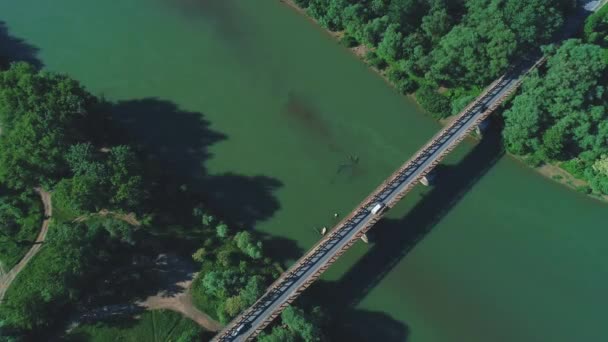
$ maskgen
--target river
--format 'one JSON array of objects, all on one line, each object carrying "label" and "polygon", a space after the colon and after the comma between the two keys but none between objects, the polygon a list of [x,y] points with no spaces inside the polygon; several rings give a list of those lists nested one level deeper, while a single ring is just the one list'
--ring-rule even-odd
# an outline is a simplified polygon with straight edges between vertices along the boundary
[{"label": "river", "polygon": [[[0,1],[0,17],[13,39],[0,39],[1,49],[9,47],[16,56],[38,61],[45,69],[68,73],[95,93],[115,102],[114,115],[130,132],[155,152],[155,156],[186,177],[193,177],[209,197],[235,224],[254,228],[266,236],[268,251],[290,263],[320,238],[314,230],[335,223],[334,213],[345,215],[380,182],[409,157],[438,130],[439,126],[306,18],[275,0],[133,0],[107,1],[55,0]],[[334,335],[345,341],[369,340],[422,342],[551,341],[598,341],[608,339],[605,329],[606,287],[608,279],[607,208],[603,204],[587,198],[546,179],[502,153],[495,131],[480,143],[467,140],[442,164],[435,187],[414,189],[371,233],[372,244],[358,243],[306,294],[332,311]]]}]

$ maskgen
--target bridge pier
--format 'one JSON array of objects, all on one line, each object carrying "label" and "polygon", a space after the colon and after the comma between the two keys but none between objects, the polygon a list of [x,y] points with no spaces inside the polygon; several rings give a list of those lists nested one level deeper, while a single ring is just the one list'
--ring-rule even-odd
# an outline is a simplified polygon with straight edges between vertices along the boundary
[{"label": "bridge pier", "polygon": [[476,134],[480,136],[481,137],[483,137],[483,133],[486,131],[489,126],[490,123],[488,119],[484,119],[486,120],[481,121],[479,125],[477,126],[475,130]]},{"label": "bridge pier", "polygon": [[435,172],[431,171],[421,178],[420,183],[425,186],[430,186],[433,182],[435,178]]},{"label": "bridge pier", "polygon": [[367,233],[364,233],[361,237],[360,239],[365,243],[367,244],[369,243],[369,239],[368,238]]}]

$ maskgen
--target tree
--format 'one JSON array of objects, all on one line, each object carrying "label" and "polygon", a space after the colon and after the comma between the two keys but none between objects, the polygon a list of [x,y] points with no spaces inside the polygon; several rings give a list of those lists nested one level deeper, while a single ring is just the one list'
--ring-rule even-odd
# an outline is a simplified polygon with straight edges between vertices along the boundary
[{"label": "tree", "polygon": [[283,327],[275,326],[272,330],[270,334],[262,333],[258,338],[258,342],[294,342],[299,341],[297,334],[293,331],[287,328]]},{"label": "tree", "polygon": [[514,99],[512,108],[505,113],[505,127],[503,131],[503,137],[508,150],[514,154],[523,155],[535,151],[540,144],[539,139],[539,135],[542,113],[537,100],[533,95],[522,94]]},{"label": "tree", "polygon": [[422,20],[421,29],[431,42],[434,46],[444,35],[448,33],[452,25],[451,18],[442,2],[438,2],[431,10]]},{"label": "tree", "polygon": [[223,223],[221,224],[219,224],[216,228],[216,233],[218,237],[223,238],[227,237],[229,233],[229,230],[227,225]]},{"label": "tree", "polygon": [[22,210],[9,201],[4,197],[0,199],[0,234],[4,235],[10,239],[14,239],[20,228],[19,222],[23,216]]},{"label": "tree", "polygon": [[382,40],[379,45],[377,52],[380,57],[388,61],[393,62],[401,58],[402,54],[402,43],[403,37],[401,32],[399,32],[399,26],[396,24],[390,24],[387,28]]},{"label": "tree", "polygon": [[250,278],[244,288],[240,291],[240,296],[245,304],[247,306],[251,305],[263,294],[265,287],[264,280],[260,275],[255,275]]},{"label": "tree", "polygon": [[238,248],[244,253],[250,257],[254,259],[260,259],[262,256],[262,244],[260,241],[254,242],[252,237],[250,233],[246,231],[242,231],[235,235],[234,239]]},{"label": "tree", "polygon": [[192,256],[193,260],[199,262],[203,262],[208,253],[206,249],[204,248],[198,248]]},{"label": "tree", "polygon": [[8,70],[0,73],[0,124],[2,128],[2,135],[0,141],[0,180],[9,187],[17,189],[52,184],[68,171],[65,156],[70,146],[74,143],[81,141],[86,133],[83,123],[93,110],[96,104],[95,100],[79,83],[65,76],[35,71],[33,67],[25,63],[16,63]]},{"label": "tree", "polygon": [[139,160],[136,155],[129,146],[124,146],[111,147],[108,160],[108,168],[110,175],[109,184],[110,182],[110,203],[120,207],[132,210],[140,207],[144,199],[142,169]]},{"label": "tree", "polygon": [[593,190],[597,193],[604,194],[608,194],[608,155],[603,155],[593,163],[591,170],[587,172],[587,176],[590,181],[590,185]]},{"label": "tree", "polygon": [[546,41],[551,38],[558,29],[563,25],[564,19],[558,1],[548,0],[529,0],[525,1],[515,0],[508,0],[504,6],[503,12],[505,21],[509,27],[514,33],[520,43],[524,43],[528,45]]},{"label": "tree", "polygon": [[364,25],[363,32],[363,41],[372,46],[376,46],[382,41],[384,34],[387,30],[389,23],[389,19],[386,15],[381,17],[375,18]]},{"label": "tree", "polygon": [[292,306],[289,306],[282,312],[281,317],[282,321],[291,329],[299,335],[305,342],[322,341],[322,336],[319,329],[307,318],[303,310],[296,308]]},{"label": "tree", "polygon": [[451,106],[450,102],[448,98],[440,94],[433,88],[429,86],[425,85],[418,89],[416,93],[416,97],[421,106],[435,116],[435,117],[440,118],[447,117],[451,112]]}]

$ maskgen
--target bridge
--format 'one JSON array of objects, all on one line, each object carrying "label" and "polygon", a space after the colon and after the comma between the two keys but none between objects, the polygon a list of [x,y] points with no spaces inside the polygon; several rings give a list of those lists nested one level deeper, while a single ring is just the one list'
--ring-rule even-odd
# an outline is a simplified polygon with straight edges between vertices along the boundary
[{"label": "bridge", "polygon": [[[386,210],[394,206],[419,183],[426,183],[430,181],[429,173],[468,135],[482,125],[485,119],[491,114],[511,95],[518,89],[526,75],[546,61],[545,56],[526,59],[513,67],[489,86],[450,123],[441,130],[409,160],[390,176],[302,257],[275,281],[256,302],[227,325],[212,341],[232,341],[236,342],[252,340],[256,336],[269,324],[292,302],[377,222]],[[594,8],[588,8],[597,10],[601,2],[594,2]]]}]

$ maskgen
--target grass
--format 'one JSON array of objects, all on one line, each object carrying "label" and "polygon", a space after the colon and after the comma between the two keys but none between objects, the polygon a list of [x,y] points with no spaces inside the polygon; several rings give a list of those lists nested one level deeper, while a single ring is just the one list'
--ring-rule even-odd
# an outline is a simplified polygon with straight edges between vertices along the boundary
[{"label": "grass", "polygon": [[83,324],[73,330],[65,336],[65,340],[75,342],[85,341],[89,342],[113,342],[117,341],[134,342],[144,341],[149,342],[162,342],[177,341],[181,342],[200,341],[203,337],[203,330],[194,322],[175,312],[164,310],[146,311],[139,318],[125,319],[124,317],[90,324]]}]

